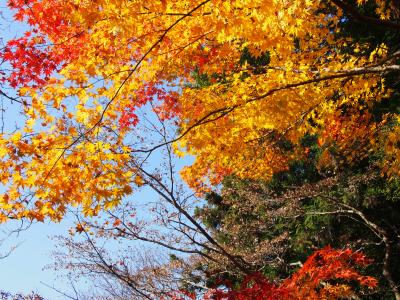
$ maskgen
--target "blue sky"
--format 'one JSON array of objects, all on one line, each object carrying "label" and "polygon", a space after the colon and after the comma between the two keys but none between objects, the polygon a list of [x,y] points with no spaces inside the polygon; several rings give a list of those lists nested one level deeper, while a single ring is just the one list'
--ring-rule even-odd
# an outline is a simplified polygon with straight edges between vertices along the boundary
[{"label": "blue sky", "polygon": [[35,291],[49,299],[64,299],[60,295],[41,283],[42,282],[61,289],[65,290],[69,289],[68,283],[57,278],[58,273],[51,269],[42,269],[53,261],[50,256],[51,252],[54,248],[54,242],[49,237],[53,235],[66,233],[71,223],[69,220],[65,220],[59,224],[49,223],[42,223],[34,224],[28,229],[20,233],[19,236],[14,236],[8,239],[1,247],[4,252],[11,246],[20,244],[7,258],[0,260],[0,286],[2,290],[13,292],[22,292],[27,293],[31,291]]}]

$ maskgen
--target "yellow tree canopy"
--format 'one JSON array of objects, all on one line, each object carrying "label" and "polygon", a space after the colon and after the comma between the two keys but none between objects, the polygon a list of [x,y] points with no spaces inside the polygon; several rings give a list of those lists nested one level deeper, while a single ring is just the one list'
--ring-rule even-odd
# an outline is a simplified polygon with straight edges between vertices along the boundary
[{"label": "yellow tree canopy", "polygon": [[[198,1],[166,0],[143,1],[9,0],[9,6],[16,10],[16,18],[30,24],[33,29],[22,38],[9,42],[2,55],[16,70],[6,79],[18,89],[26,121],[16,132],[0,134],[0,179],[6,190],[0,198],[1,220],[26,217],[39,220],[49,217],[59,221],[68,205],[82,205],[87,215],[96,214],[100,209],[114,207],[137,186],[143,184],[134,153],[147,149],[131,147],[134,108],[148,104],[152,95],[162,102],[154,109],[162,119],[175,118],[180,126],[179,135],[173,140],[177,153],[188,153],[196,156],[194,164],[182,171],[183,178],[194,188],[201,189],[206,185],[218,183],[224,175],[232,173],[245,177],[268,179],[275,172],[285,169],[296,152],[285,152],[278,144],[284,138],[295,145],[304,134],[326,133],[325,141],[331,138],[328,129],[340,123],[341,134],[357,133],[342,142],[342,147],[352,146],[354,139],[361,138],[369,141],[365,148],[371,148],[376,143],[379,124],[369,124],[359,112],[390,95],[390,90],[386,89],[382,74],[400,69],[395,63],[399,56],[383,43],[378,45],[353,40],[341,33],[341,24],[350,16],[362,21],[367,20],[389,30],[400,28],[392,19],[396,11],[387,1],[357,1],[356,6],[343,1],[212,0]],[[351,118],[341,119],[340,110],[344,105],[354,112]],[[367,17],[357,11],[368,5],[376,17]],[[207,84],[197,87],[194,73],[207,78]],[[243,53],[265,62],[256,65],[243,58]],[[367,124],[360,130],[353,130],[359,122]],[[173,96],[169,95],[169,85],[173,86]],[[397,159],[392,157],[391,171]],[[391,145],[398,139],[394,133]]]}]

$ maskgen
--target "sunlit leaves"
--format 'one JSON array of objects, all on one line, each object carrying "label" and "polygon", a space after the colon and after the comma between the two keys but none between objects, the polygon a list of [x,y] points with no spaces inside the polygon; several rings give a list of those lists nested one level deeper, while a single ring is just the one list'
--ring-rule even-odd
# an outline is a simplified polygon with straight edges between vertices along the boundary
[{"label": "sunlit leaves", "polygon": [[[291,144],[294,148],[305,133],[320,134],[325,142],[333,141],[345,149],[355,144],[325,136],[336,117],[346,129],[343,139],[362,115],[358,113],[389,95],[379,70],[371,71],[374,67],[384,67],[391,61],[387,46],[382,44],[368,53],[369,43],[354,42],[340,37],[342,10],[324,1],[279,1],[267,0],[245,1],[109,1],[11,0],[8,5],[15,10],[15,19],[27,22],[32,28],[26,35],[7,44],[2,58],[13,68],[9,76],[1,79],[20,89],[26,121],[16,133],[2,135],[0,152],[1,180],[6,187],[7,201],[2,205],[4,216],[60,219],[69,205],[82,205],[86,215],[96,214],[100,209],[115,206],[137,186],[143,184],[134,165],[137,158],[130,146],[141,142],[130,135],[140,120],[136,111],[148,105],[161,121],[173,119],[179,126],[178,141],[174,147],[196,156],[196,161],[182,173],[186,181],[197,190],[219,183],[226,174],[234,173],[241,177],[270,178],[274,173],[285,169],[296,153],[284,145]],[[364,139],[371,138],[366,132],[375,132],[379,125],[367,121],[356,136]],[[339,113],[345,108],[357,115],[348,119]],[[353,51],[343,51],[350,44]],[[204,80],[196,84],[196,77]],[[379,8],[383,1],[376,1]]]}]

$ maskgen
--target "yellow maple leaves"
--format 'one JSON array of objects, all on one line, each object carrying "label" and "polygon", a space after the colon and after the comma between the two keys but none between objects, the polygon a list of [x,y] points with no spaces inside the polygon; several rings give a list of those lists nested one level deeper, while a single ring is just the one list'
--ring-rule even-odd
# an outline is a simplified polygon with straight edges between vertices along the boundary
[{"label": "yellow maple leaves", "polygon": [[[195,163],[183,171],[184,179],[195,188],[210,184],[217,184],[223,176],[232,172],[242,177],[269,178],[273,173],[286,168],[291,155],[280,146],[281,140],[288,140],[295,145],[304,133],[318,133],[342,105],[356,106],[372,104],[388,95],[382,92],[384,84],[378,71],[363,74],[358,70],[375,66],[389,57],[384,44],[380,45],[369,55],[360,55],[365,45],[354,45],[360,52],[352,54],[341,50],[350,40],[336,37],[342,15],[341,10],[325,1],[232,0],[180,1],[175,0],[147,1],[134,0],[130,1],[69,1],[57,2],[66,8],[60,12],[65,23],[82,31],[71,37],[73,30],[62,33],[47,32],[47,39],[53,43],[52,50],[58,53],[64,51],[59,45],[66,41],[82,38],[85,42],[68,58],[57,75],[40,88],[22,87],[18,93],[30,100],[24,109],[27,121],[22,129],[11,135],[4,134],[0,139],[0,166],[3,171],[0,178],[7,188],[7,203],[0,204],[1,216],[28,217],[40,220],[47,216],[55,220],[61,219],[68,205],[82,205],[86,215],[94,215],[101,209],[112,208],[133,191],[132,187],[144,185],[143,179],[132,163],[135,159],[129,146],[138,142],[130,140],[129,129],[119,128],[118,121],[123,111],[131,105],[142,105],[135,95],[147,82],[175,82],[181,94],[178,100],[181,111],[179,125],[185,134],[178,142],[180,148],[197,157]],[[269,53],[268,63],[256,67],[247,62],[239,63],[245,50],[255,59]],[[200,88],[192,87],[195,68],[208,78],[208,84]],[[51,0],[43,0],[41,5],[51,5]],[[308,121],[316,115],[314,124]],[[332,10],[329,15],[323,10]],[[359,6],[366,1],[358,1]]]}]

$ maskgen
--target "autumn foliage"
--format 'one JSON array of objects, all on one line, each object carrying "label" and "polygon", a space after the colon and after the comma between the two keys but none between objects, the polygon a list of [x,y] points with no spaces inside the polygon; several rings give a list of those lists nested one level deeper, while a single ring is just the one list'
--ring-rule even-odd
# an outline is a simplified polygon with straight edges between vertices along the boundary
[{"label": "autumn foliage", "polygon": [[[344,161],[358,160],[349,150],[356,144],[347,141],[345,132],[339,135],[331,130],[334,120],[339,120],[349,132],[353,123],[362,118],[365,110],[392,95],[382,75],[396,70],[398,54],[386,43],[373,44],[362,39],[352,40],[343,29],[346,10],[340,1],[282,1],[260,0],[248,2],[211,0],[199,1],[111,1],[9,0],[8,5],[15,13],[15,19],[27,23],[30,27],[23,37],[8,41],[0,57],[11,66],[11,71],[2,75],[2,82],[18,89],[26,122],[17,131],[0,134],[0,166],[3,171],[0,178],[8,190],[1,196],[2,222],[10,217],[42,220],[46,217],[59,221],[69,205],[81,205],[87,215],[96,215],[101,209],[116,206],[137,187],[130,178],[142,175],[132,163],[141,159],[138,154],[152,150],[129,135],[140,120],[137,114],[138,108],[149,107],[162,119],[178,125],[178,134],[171,140],[178,155],[195,154],[195,162],[182,171],[182,177],[196,191],[203,192],[220,183],[224,176],[233,173],[242,178],[270,179],[273,174],[286,169],[297,153],[281,146],[283,142],[296,149],[303,134],[321,134],[328,143],[326,148],[340,144],[345,148]],[[397,175],[397,151],[389,146],[396,143],[396,134],[386,140],[385,121],[397,116],[387,114],[384,118],[370,119],[357,132],[357,137],[363,140],[362,151],[376,149],[382,140],[388,158],[382,161],[387,175]],[[377,26],[392,28],[397,11],[381,1],[357,1],[356,9],[372,6]]]},{"label": "autumn foliage", "polygon": [[[338,224],[344,224],[341,216],[351,216],[373,233],[365,245],[384,245],[386,253],[382,260],[383,273],[391,289],[400,300],[396,275],[391,276],[392,254],[398,246],[398,228],[374,216],[374,210],[387,198],[393,201],[381,211],[396,211],[397,188],[392,186],[400,174],[400,111],[398,86],[400,65],[399,38],[399,3],[390,0],[324,1],[229,0],[80,1],[72,0],[8,0],[8,7],[13,11],[15,20],[28,26],[26,32],[6,42],[0,52],[0,94],[19,111],[18,124],[4,121],[5,108],[1,108],[2,130],[0,134],[0,224],[15,219],[60,221],[71,207],[78,207],[86,218],[91,218],[121,206],[143,185],[153,188],[176,212],[154,210],[158,224],[183,227],[179,232],[203,249],[185,249],[213,262],[207,272],[224,263],[248,274],[239,288],[226,284],[206,295],[205,299],[330,299],[350,297],[360,290],[375,287],[378,280],[361,274],[359,269],[370,262],[361,252],[325,248],[311,255],[300,269],[287,279],[273,282],[260,274],[246,271],[245,265],[263,263],[261,254],[251,256],[248,250],[278,247],[289,241],[293,223],[270,233],[281,217],[305,223],[310,215],[337,216]],[[258,181],[278,187],[263,195],[254,183],[254,193],[231,191],[235,201],[198,209],[186,199],[219,190],[228,175],[240,180]],[[136,226],[126,226],[123,218],[114,217],[110,223],[91,225],[104,233],[118,231],[117,237],[127,236],[130,228],[135,240],[141,232]],[[193,157],[193,162],[180,170],[181,178],[194,194],[180,202],[176,199],[186,188],[176,188],[174,159],[185,156]],[[152,157],[159,159],[161,148],[171,161],[154,171],[146,169]],[[205,227],[226,211],[234,214],[225,227]],[[74,231],[83,235],[92,227],[79,224]],[[247,197],[254,200],[245,207],[236,204]],[[2,88],[15,90],[15,95],[9,97]],[[156,242],[165,246],[168,240],[160,236]],[[287,251],[283,245],[272,261]],[[241,234],[254,239],[236,241]],[[287,202],[285,191],[296,201]],[[172,182],[167,184],[162,176],[170,176]],[[260,199],[270,199],[264,207]],[[108,231],[98,227],[113,225]],[[330,211],[316,211],[321,207]]]},{"label": "autumn foliage", "polygon": [[[248,276],[244,279],[239,288],[234,288],[229,286],[229,282],[226,283],[227,289],[218,288],[207,293],[203,299],[227,300],[252,300],[285,299],[336,299],[351,298],[354,294],[354,283],[362,287],[373,288],[377,286],[377,280],[372,277],[361,275],[357,268],[367,266],[371,261],[359,252],[354,252],[349,249],[341,250],[337,250],[326,247],[324,249],[314,252],[307,260],[301,268],[290,277],[278,285],[271,283],[265,276],[256,273]],[[195,295],[188,294],[184,296],[175,295],[171,298],[178,300],[187,299],[197,299]]]}]

